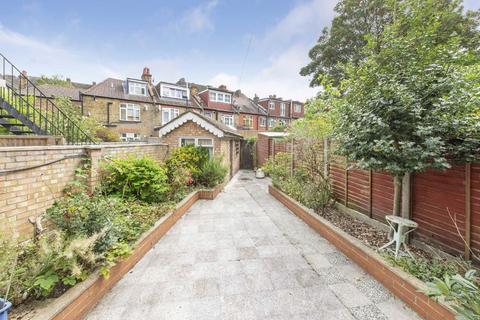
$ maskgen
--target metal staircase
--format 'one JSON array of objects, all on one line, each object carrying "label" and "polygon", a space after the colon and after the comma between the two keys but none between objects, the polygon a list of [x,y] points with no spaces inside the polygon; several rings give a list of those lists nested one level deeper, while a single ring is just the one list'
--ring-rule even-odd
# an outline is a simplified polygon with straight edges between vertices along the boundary
[{"label": "metal staircase", "polygon": [[17,68],[4,56],[0,52],[0,58],[2,61],[2,65],[0,81],[0,126],[4,127],[9,133],[20,135],[42,135],[63,136],[68,144],[93,144],[94,140],[85,132],[80,127],[76,121],[70,117],[63,111],[32,82],[28,77]]}]

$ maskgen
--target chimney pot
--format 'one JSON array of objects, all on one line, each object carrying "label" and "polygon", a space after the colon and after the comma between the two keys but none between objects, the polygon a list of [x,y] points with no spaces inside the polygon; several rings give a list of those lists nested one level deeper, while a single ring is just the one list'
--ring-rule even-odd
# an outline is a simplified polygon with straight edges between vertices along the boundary
[{"label": "chimney pot", "polygon": [[142,74],[141,79],[148,82],[148,83],[152,83],[152,75],[150,73],[150,69],[148,67],[144,67],[143,69],[143,73]]}]

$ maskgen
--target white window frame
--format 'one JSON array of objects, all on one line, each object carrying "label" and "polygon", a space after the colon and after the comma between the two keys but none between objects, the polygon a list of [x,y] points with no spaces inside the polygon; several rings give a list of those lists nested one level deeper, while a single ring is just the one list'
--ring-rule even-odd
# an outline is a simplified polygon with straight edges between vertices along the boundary
[{"label": "white window frame", "polygon": [[231,94],[229,93],[221,92],[210,90],[209,91],[209,100],[213,102],[227,103],[230,104],[231,102]]},{"label": "white window frame", "polygon": [[[136,104],[126,103],[122,103],[121,105],[120,103],[119,117],[120,121],[124,121],[137,122],[142,121],[139,119],[141,119],[140,115],[141,113],[140,109],[140,105]],[[122,118],[122,111],[125,110],[125,118]],[[133,114],[129,116],[129,112],[130,110]],[[135,114],[138,113],[138,116]]]},{"label": "white window frame", "polygon": [[[214,139],[210,137],[194,137],[182,136],[184,137],[179,137],[179,145],[180,147],[183,146],[182,141],[185,140],[194,140],[194,144],[192,144],[196,147],[203,147],[208,149],[210,157],[212,157],[214,153]],[[211,144],[205,145],[203,145],[199,144],[199,140],[210,140]]]},{"label": "white window frame", "polygon": [[266,118],[264,117],[260,117],[260,119],[259,123],[260,127],[265,127],[266,125]]},{"label": "white window frame", "polygon": [[[179,109],[175,108],[162,108],[162,115],[161,113],[162,119],[162,125],[163,125],[171,121],[180,115]],[[165,114],[168,114],[168,120],[166,120]]]},{"label": "white window frame", "polygon": [[294,110],[296,113],[300,113],[302,111],[302,107],[301,104],[294,104]]},{"label": "white window frame", "polygon": [[[253,116],[249,115],[244,115],[243,118],[243,127],[246,128],[253,128]],[[246,121],[244,120],[249,119],[249,121],[250,125],[248,126],[246,125]]]},{"label": "white window frame", "polygon": [[268,105],[269,103],[269,109],[271,110],[275,110],[275,102],[273,101],[269,101]]},{"label": "white window frame", "polygon": [[121,133],[120,137],[121,141],[129,142],[134,141],[140,141],[141,139],[141,135],[138,133],[133,133],[127,132],[125,133]]},{"label": "white window frame", "polygon": [[132,95],[145,96],[147,96],[147,85],[145,84],[133,81],[128,81],[128,93]]},{"label": "white window frame", "polygon": [[[222,122],[227,126],[233,128],[234,126],[234,116],[232,115],[222,115]],[[229,123],[227,123],[226,119],[227,119],[231,120],[231,125],[230,122],[230,121],[228,121]]]},{"label": "white window frame", "polygon": [[176,99],[180,99],[184,100],[188,98],[189,94],[189,90],[186,88],[178,86],[163,84],[161,84],[161,96],[164,97]]},{"label": "white window frame", "polygon": [[269,118],[268,125],[270,128],[274,127],[275,125],[275,119],[271,118]]},{"label": "white window frame", "polygon": [[286,103],[282,102],[280,105],[280,114],[281,116],[285,116],[286,114]]}]

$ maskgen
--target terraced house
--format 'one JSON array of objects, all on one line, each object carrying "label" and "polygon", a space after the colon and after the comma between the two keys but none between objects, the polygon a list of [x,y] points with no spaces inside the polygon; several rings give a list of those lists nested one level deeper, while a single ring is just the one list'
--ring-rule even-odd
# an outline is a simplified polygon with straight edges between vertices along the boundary
[{"label": "terraced house", "polygon": [[[84,115],[93,117],[103,125],[113,131],[124,141],[134,141],[145,140],[149,137],[158,137],[158,132],[154,129],[166,124],[185,112],[190,111],[198,112],[209,118],[220,122],[244,136],[254,135],[260,131],[267,131],[278,125],[290,123],[292,119],[303,116],[303,104],[299,102],[284,101],[274,96],[264,99],[256,97],[252,100],[239,90],[230,90],[224,85],[217,87],[188,82],[183,78],[174,83],[162,81],[154,84],[149,68],[144,68],[140,78],[130,78],[122,79],[108,78],[98,83],[86,84],[74,83],[67,79],[68,84],[63,86],[59,85],[46,84],[38,86],[46,96],[52,98],[64,96],[80,107]],[[275,107],[270,106],[275,102]]]}]

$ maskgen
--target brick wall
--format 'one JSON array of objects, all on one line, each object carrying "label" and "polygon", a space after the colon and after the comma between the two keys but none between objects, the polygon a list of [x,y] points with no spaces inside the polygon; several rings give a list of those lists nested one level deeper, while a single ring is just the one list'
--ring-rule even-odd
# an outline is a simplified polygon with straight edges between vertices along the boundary
[{"label": "brick wall", "polygon": [[75,171],[86,159],[90,158],[92,165],[91,181],[93,185],[97,181],[96,171],[101,160],[108,156],[123,156],[131,153],[139,156],[144,155],[149,155],[160,161],[164,159],[168,149],[165,145],[157,144],[131,144],[127,145],[71,146],[54,146],[40,147],[36,146],[24,147],[6,147],[0,148],[0,232],[12,232],[14,236],[23,239],[33,236],[33,227],[28,221],[28,217],[35,217],[41,214],[50,207],[55,199],[62,196],[63,189],[74,177]]}]

